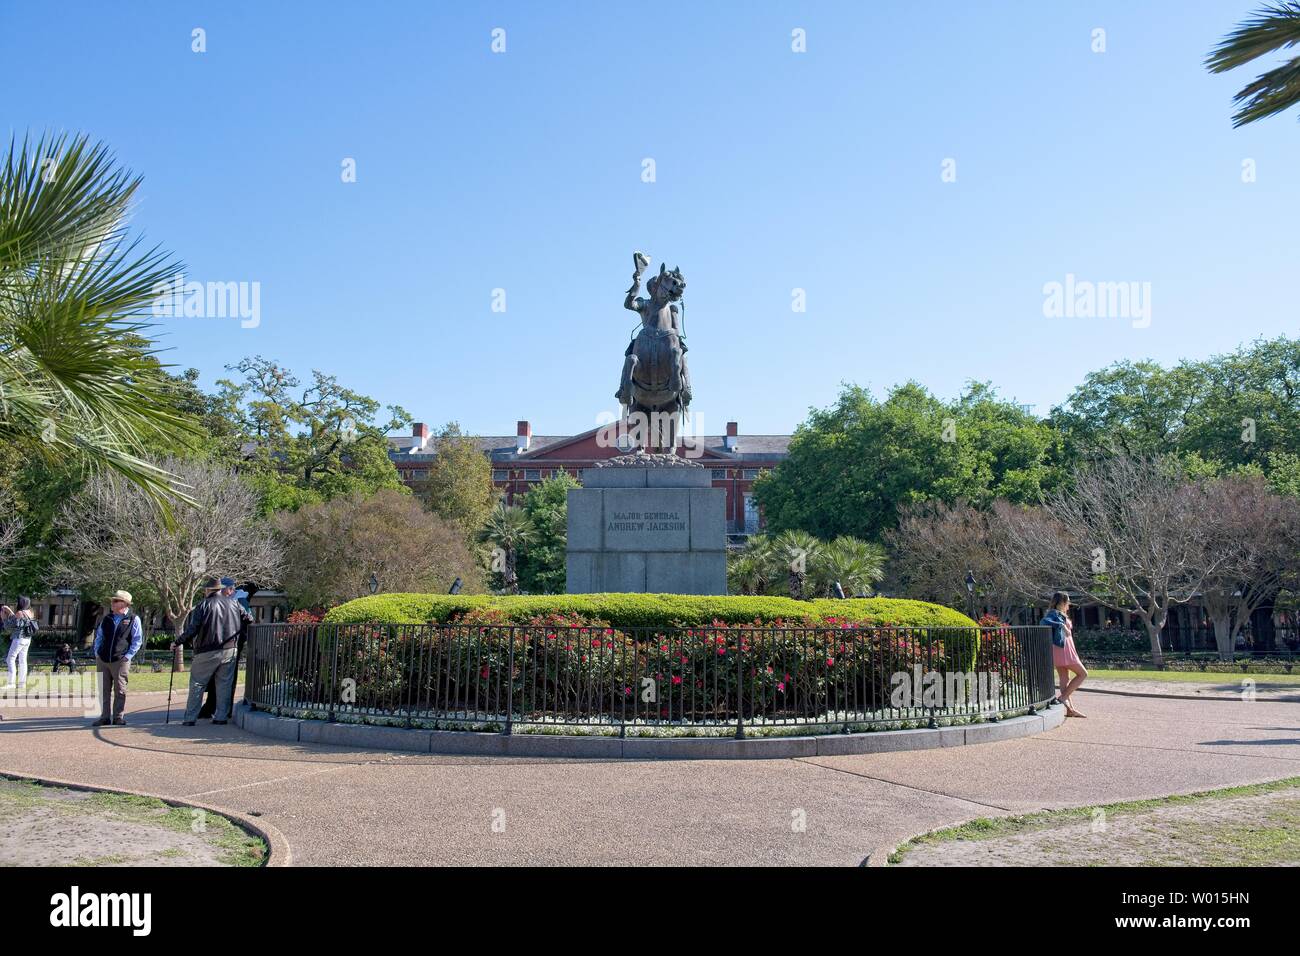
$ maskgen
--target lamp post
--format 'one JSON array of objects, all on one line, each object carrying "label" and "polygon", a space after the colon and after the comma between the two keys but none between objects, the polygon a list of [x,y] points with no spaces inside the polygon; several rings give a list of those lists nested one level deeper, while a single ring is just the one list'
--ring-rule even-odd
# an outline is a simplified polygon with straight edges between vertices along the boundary
[{"label": "lamp post", "polygon": [[373,572],[369,579],[368,586],[370,594],[372,595],[376,594],[379,588],[380,583],[376,575]]},{"label": "lamp post", "polygon": [[976,581],[972,570],[968,570],[965,580],[965,584],[968,594],[968,615],[973,621],[975,618],[975,591]]}]

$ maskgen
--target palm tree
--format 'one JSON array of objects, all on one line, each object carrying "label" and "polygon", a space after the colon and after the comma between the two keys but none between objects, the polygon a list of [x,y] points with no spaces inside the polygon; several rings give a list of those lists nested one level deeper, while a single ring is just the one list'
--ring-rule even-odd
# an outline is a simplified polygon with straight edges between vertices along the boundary
[{"label": "palm tree", "polygon": [[805,587],[809,569],[816,565],[823,545],[821,541],[807,532],[796,530],[791,530],[779,533],[772,541],[773,559],[787,575],[789,596],[801,601],[807,597]]},{"label": "palm tree", "polygon": [[[1211,73],[1222,73],[1250,62],[1263,55],[1285,49],[1300,43],[1300,0],[1277,0],[1258,11],[1229,34],[1207,58],[1206,65]],[[1233,126],[1238,127],[1285,110],[1300,102],[1300,55],[1260,75],[1233,96],[1238,108],[1233,117]]]},{"label": "palm tree", "polygon": [[145,333],[152,326],[143,319],[158,294],[157,289],[181,267],[158,249],[140,250],[138,238],[128,241],[124,222],[141,179],[117,167],[105,145],[63,135],[31,141],[13,139],[0,171],[0,442],[52,461],[72,461],[121,474],[148,491],[160,503],[177,493],[166,472],[146,460],[146,450],[156,439],[169,444],[198,434],[197,426],[174,407],[165,378]]},{"label": "palm tree", "polygon": [[517,558],[518,550],[527,546],[535,540],[536,532],[528,515],[521,507],[507,507],[503,499],[490,514],[480,534],[481,539],[500,548],[500,562],[494,561],[492,570],[501,574],[505,593],[518,594]]},{"label": "palm tree", "polygon": [[839,582],[847,596],[870,595],[875,583],[882,579],[886,552],[881,546],[849,536],[840,536],[822,547],[818,553],[816,562],[810,570],[813,586],[819,595],[833,596],[834,583]]}]

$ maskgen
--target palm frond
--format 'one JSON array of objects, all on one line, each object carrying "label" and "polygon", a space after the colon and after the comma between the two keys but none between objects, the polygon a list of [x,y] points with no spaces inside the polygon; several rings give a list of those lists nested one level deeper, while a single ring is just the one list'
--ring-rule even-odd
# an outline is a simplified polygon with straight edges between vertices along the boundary
[{"label": "palm frond", "polygon": [[[1206,59],[1206,68],[1213,73],[1222,73],[1250,62],[1262,56],[1300,44],[1300,0],[1282,0],[1258,11],[1224,39]],[[1238,108],[1233,115],[1233,126],[1237,127],[1276,114],[1300,103],[1300,57],[1294,57],[1285,63],[1260,75],[1233,97]]]},{"label": "palm frond", "polygon": [[58,137],[13,141],[0,173],[0,440],[25,445],[31,452],[58,461],[79,461],[91,470],[108,469],[145,488],[161,505],[183,493],[167,473],[148,462],[148,450],[155,441],[174,442],[199,434],[198,425],[176,410],[155,352],[139,345],[151,326],[145,319],[160,287],[181,267],[158,249],[141,250],[140,240],[127,241],[124,224],[139,179],[116,167],[106,147],[83,138]]}]

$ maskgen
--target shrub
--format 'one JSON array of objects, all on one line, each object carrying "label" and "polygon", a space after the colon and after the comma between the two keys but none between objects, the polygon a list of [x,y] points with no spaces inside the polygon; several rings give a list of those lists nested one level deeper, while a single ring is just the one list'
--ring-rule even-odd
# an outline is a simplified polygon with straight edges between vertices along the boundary
[{"label": "shrub", "polygon": [[473,610],[489,608],[499,613],[496,624],[525,624],[538,617],[552,614],[569,615],[605,622],[614,628],[729,625],[786,623],[790,625],[835,625],[845,621],[904,627],[973,627],[976,623],[964,615],[943,606],[913,600],[879,598],[801,601],[780,597],[728,596],[702,596],[663,594],[600,594],[533,596],[439,595],[428,594],[386,594],[360,598],[335,607],[324,616],[327,623],[364,623],[405,624],[445,623]]},{"label": "shrub", "polygon": [[[423,658],[431,666],[404,676],[400,696],[411,705],[471,713],[500,713],[506,706],[523,715],[598,715],[618,719],[733,720],[737,699],[742,700],[745,716],[808,717],[849,707],[872,710],[889,706],[890,673],[920,663],[925,669],[973,671],[980,643],[972,621],[951,610],[921,602],[886,599],[799,601],[776,597],[703,597],[668,595],[606,594],[545,597],[503,596],[382,595],[355,600],[330,611],[325,623],[379,625],[361,628],[382,660]],[[358,703],[364,706],[392,692],[390,670],[358,680]],[[414,631],[398,626],[425,623],[443,624],[438,631]],[[739,626],[776,628],[757,638]],[[403,641],[423,641],[413,656]]]},{"label": "shrub", "polygon": [[1136,658],[1146,658],[1150,656],[1150,642],[1145,632],[1115,627],[1094,629],[1076,629],[1073,633],[1074,644],[1080,656],[1098,657],[1117,656]]}]

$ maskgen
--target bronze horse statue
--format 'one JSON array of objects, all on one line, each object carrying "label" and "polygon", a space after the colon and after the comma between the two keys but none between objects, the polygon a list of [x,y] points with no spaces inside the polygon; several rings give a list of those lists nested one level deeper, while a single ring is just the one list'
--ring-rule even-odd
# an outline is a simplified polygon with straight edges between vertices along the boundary
[{"label": "bronze horse statue", "polygon": [[637,443],[651,451],[674,452],[691,396],[681,309],[675,304],[682,299],[686,283],[678,267],[670,272],[663,263],[658,273],[645,283],[650,299],[638,296],[642,272],[650,260],[638,251],[634,256],[633,283],[625,298],[624,307],[639,314],[641,327],[627,348],[620,384],[615,396],[623,407],[623,415],[644,437]]}]

